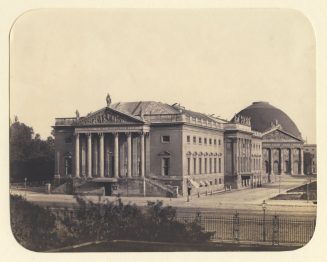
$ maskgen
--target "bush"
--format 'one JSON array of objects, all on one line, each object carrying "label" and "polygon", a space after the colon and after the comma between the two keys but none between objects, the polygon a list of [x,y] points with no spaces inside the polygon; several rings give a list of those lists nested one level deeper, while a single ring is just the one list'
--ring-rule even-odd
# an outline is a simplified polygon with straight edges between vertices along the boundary
[{"label": "bush", "polygon": [[58,240],[56,231],[57,231],[55,220],[56,221],[55,216],[48,210],[28,202],[20,196],[14,195],[10,195],[10,212],[11,228],[14,236],[17,241],[24,247],[30,250],[39,251],[47,249],[53,246]]},{"label": "bush", "polygon": [[153,202],[149,202],[146,209],[143,213],[137,206],[129,204],[124,205],[119,198],[116,203],[108,202],[105,204],[96,204],[89,202],[85,202],[82,198],[76,197],[80,207],[76,213],[76,219],[72,220],[67,219],[65,227],[71,229],[71,234],[75,236],[75,240],[80,242],[99,240],[130,240],[149,241],[172,242],[199,242],[208,241],[214,233],[204,232],[197,219],[191,222],[178,222],[176,215],[176,210],[169,206],[164,207],[162,201]]},{"label": "bush", "polygon": [[114,202],[108,202],[105,204],[98,204],[84,201],[81,197],[76,197],[79,207],[72,216],[65,209],[60,215],[54,216],[51,211],[28,202],[19,196],[11,196],[11,224],[13,233],[17,241],[26,248],[36,251],[42,251],[75,244],[99,240],[109,241],[112,240],[130,240],[164,242],[201,242],[208,241],[213,233],[204,232],[200,224],[198,218],[191,222],[178,222],[176,215],[176,210],[169,206],[164,207],[162,202],[148,202],[147,208],[143,211],[135,205],[127,204],[123,204],[119,198]]}]

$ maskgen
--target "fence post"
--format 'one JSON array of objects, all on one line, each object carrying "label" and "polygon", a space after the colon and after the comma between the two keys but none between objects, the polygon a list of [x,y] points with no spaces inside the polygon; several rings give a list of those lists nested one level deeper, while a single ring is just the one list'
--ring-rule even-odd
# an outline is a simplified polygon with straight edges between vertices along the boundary
[{"label": "fence post", "polygon": [[279,245],[279,217],[276,215],[274,215],[273,220],[273,224],[272,241],[272,245]]},{"label": "fence post", "polygon": [[240,223],[239,214],[236,210],[236,212],[233,216],[233,240],[238,243],[239,243],[240,237]]},{"label": "fence post", "polygon": [[196,218],[200,225],[202,226],[202,221],[201,214],[198,210],[196,213]]}]

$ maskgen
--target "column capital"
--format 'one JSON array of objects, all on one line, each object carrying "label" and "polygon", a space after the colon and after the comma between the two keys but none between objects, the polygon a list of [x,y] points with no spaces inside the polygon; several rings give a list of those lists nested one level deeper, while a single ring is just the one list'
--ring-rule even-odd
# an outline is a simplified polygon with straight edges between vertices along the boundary
[{"label": "column capital", "polygon": [[89,132],[87,133],[84,134],[89,137],[92,136],[92,133]]},{"label": "column capital", "polygon": [[112,134],[116,137],[118,137],[119,133],[120,132],[113,132]]},{"label": "column capital", "polygon": [[131,132],[125,132],[125,134],[128,138],[129,137],[131,136]]},{"label": "column capital", "polygon": [[105,134],[103,132],[99,132],[97,133],[99,137],[101,137]]},{"label": "column capital", "polygon": [[80,133],[74,133],[74,137],[79,137]]}]

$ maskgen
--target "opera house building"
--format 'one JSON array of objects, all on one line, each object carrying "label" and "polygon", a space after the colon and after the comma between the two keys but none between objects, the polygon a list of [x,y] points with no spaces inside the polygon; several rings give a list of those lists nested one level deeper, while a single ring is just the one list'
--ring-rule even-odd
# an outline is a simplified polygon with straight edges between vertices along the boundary
[{"label": "opera house building", "polygon": [[239,112],[229,121],[214,116],[192,111],[178,104],[169,105],[159,102],[147,101],[112,103],[108,94],[106,106],[82,117],[77,110],[75,117],[65,118],[56,118],[53,128],[55,137],[55,179],[68,181],[57,188],[57,192],[97,195],[148,196],[167,196],[174,197],[190,195],[207,195],[226,190],[259,187],[266,183],[275,182],[278,175],[303,175],[303,146],[304,142],[296,125],[285,113],[266,102],[256,102]]}]

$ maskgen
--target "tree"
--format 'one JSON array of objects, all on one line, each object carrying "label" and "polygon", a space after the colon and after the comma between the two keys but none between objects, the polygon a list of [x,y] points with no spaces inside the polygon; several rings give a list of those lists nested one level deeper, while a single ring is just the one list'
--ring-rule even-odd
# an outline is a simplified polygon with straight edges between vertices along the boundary
[{"label": "tree", "polygon": [[33,139],[33,128],[19,122],[17,117],[15,117],[15,122],[11,124],[10,129],[10,178],[11,182],[24,181],[25,176],[29,181],[50,179],[53,177],[54,163],[54,139],[49,136],[46,140],[42,140],[40,135],[37,133]]}]

